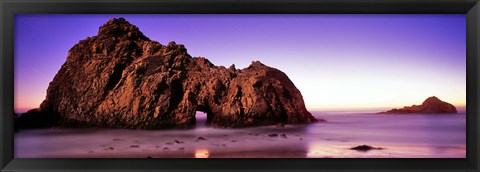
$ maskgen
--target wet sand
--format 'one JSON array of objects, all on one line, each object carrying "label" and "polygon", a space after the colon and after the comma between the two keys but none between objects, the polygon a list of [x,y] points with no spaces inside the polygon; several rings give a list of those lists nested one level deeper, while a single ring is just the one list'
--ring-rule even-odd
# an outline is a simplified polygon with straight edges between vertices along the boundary
[{"label": "wet sand", "polygon": [[[239,129],[222,129],[207,127],[200,116],[198,128],[187,130],[134,130],[112,129],[61,129],[57,128],[36,130],[24,130],[15,134],[15,158],[22,158],[462,158],[466,157],[465,114],[434,116],[419,115],[399,116],[390,116],[367,113],[333,112],[314,112],[314,115],[327,119],[329,122],[310,125],[286,125],[285,127],[269,126]],[[351,150],[350,148],[360,145],[367,145],[384,148],[365,151]]]}]

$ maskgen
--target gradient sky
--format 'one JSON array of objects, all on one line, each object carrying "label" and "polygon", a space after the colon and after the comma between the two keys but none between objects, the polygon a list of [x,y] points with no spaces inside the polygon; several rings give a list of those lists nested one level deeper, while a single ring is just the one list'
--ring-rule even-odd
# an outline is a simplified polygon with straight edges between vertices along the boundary
[{"label": "gradient sky", "polygon": [[81,40],[97,34],[99,26],[114,17],[123,17],[136,26],[148,37],[165,45],[171,40],[185,45],[190,55],[206,57],[216,65],[229,66],[234,63],[238,69],[246,67],[254,60],[258,60],[269,66],[277,68],[286,73],[302,93],[308,110],[316,110],[345,108],[349,109],[402,107],[408,105],[419,104],[428,97],[434,95],[458,107],[465,106],[466,98],[466,26],[465,15],[329,15],[322,14],[316,15],[178,15],[62,15],[47,14],[43,15],[15,15],[15,108],[17,112],[36,107],[44,100],[48,85],[65,61],[69,49]]}]

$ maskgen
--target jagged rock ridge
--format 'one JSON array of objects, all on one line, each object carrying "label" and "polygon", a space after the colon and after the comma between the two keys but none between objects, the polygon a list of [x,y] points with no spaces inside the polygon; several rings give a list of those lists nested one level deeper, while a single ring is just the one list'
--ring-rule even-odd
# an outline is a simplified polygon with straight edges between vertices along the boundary
[{"label": "jagged rock ridge", "polygon": [[[46,99],[42,102],[39,108],[31,110],[22,116],[17,122],[19,126],[29,127],[29,125],[44,126],[133,128],[149,129],[166,128],[182,128],[189,127],[195,124],[195,111],[202,111],[207,113],[207,122],[217,127],[244,127],[282,123],[291,124],[307,124],[317,121],[306,109],[300,92],[286,75],[281,71],[256,61],[246,68],[241,70],[236,69],[233,65],[228,69],[222,66],[216,66],[207,59],[200,57],[191,57],[184,46],[173,42],[163,45],[146,37],[139,29],[122,18],[110,20],[99,28],[98,35],[81,41],[70,49],[67,59],[48,87]],[[39,119],[43,119],[41,123],[31,122]]]},{"label": "jagged rock ridge", "polygon": [[405,106],[404,108],[398,109],[394,109],[387,111],[378,113],[381,114],[399,114],[420,113],[432,114],[451,113],[457,113],[456,107],[451,104],[443,101],[434,96],[428,98],[420,105]]}]

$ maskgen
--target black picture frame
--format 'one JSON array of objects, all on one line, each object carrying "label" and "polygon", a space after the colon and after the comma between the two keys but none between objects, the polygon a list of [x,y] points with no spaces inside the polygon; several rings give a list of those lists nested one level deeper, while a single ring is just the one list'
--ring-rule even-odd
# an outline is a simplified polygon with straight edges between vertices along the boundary
[{"label": "black picture frame", "polygon": [[[0,97],[0,130],[1,146],[0,167],[1,171],[215,171],[361,171],[479,171],[479,140],[480,122],[478,117],[479,95],[479,69],[480,13],[478,0],[256,0],[108,0],[0,0],[1,23],[0,48],[1,56],[0,78],[1,82]],[[467,159],[451,159],[447,158],[433,159],[399,158],[381,159],[351,159],[347,158],[333,159],[199,159],[32,159],[14,158],[13,110],[14,34],[14,14],[161,14],[163,13],[197,14],[201,13],[216,14],[228,13],[233,14],[321,14],[325,13],[334,14],[344,13],[349,14],[466,14],[467,22],[467,135]]]}]

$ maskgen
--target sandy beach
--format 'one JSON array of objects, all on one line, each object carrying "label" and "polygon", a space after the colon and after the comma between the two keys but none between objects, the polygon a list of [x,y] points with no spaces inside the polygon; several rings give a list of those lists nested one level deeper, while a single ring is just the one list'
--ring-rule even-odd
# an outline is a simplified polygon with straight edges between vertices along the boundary
[{"label": "sandy beach", "polygon": [[[269,126],[238,129],[221,129],[205,126],[205,118],[199,115],[197,128],[188,130],[135,130],[113,129],[64,129],[56,128],[19,131],[15,136],[15,158],[22,158],[466,158],[466,150],[465,125],[465,114],[447,115],[379,115],[368,112],[341,112],[312,112],[316,116],[320,116],[329,121],[306,125]],[[369,145],[383,149],[364,151],[359,151],[349,149],[359,145]]]}]

